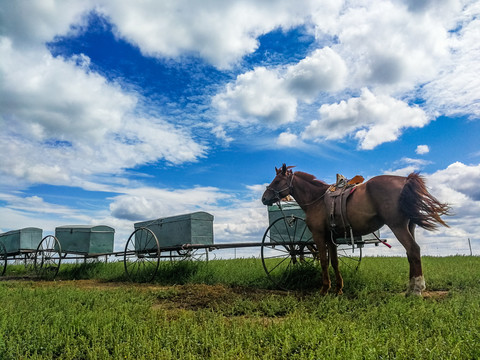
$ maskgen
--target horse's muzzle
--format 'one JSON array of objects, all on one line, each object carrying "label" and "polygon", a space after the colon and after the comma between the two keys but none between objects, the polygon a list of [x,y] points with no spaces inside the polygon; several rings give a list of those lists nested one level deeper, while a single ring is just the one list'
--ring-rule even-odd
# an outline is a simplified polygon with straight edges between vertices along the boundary
[{"label": "horse's muzzle", "polygon": [[276,200],[276,198],[275,197],[269,198],[268,199],[265,195],[263,196],[262,197],[262,202],[264,205],[271,206]]}]

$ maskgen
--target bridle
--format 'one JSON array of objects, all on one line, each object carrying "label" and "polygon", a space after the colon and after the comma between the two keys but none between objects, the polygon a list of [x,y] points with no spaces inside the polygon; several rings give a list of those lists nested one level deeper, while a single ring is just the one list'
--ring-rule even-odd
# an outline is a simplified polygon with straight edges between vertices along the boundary
[{"label": "bridle", "polygon": [[290,194],[293,189],[293,179],[295,175],[292,172],[290,179],[290,183],[285,187],[279,190],[277,190],[271,187],[270,185],[265,188],[273,192],[275,196],[274,199],[278,201],[280,201],[282,197],[281,198],[280,193],[286,191],[284,190],[289,190],[289,192]]},{"label": "bridle", "polygon": [[[284,190],[289,190],[289,194],[291,194],[293,190],[293,180],[295,175],[296,174],[292,173],[290,179],[290,183],[282,189],[278,190],[275,189],[270,186],[267,186],[266,189],[271,191],[274,192],[275,197],[274,198],[278,204],[280,202],[282,198],[279,193],[286,191]],[[328,190],[328,188],[323,194],[314,200],[310,202],[305,204],[301,204],[297,202],[301,207],[312,205],[320,200],[327,194]]]}]

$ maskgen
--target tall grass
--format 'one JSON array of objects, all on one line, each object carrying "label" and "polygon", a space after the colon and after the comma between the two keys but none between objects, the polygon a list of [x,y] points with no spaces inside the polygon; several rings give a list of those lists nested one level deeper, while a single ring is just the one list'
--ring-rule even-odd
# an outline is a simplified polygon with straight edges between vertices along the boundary
[{"label": "tall grass", "polygon": [[[480,357],[480,257],[450,257],[445,258],[424,258],[424,268],[427,284],[427,296],[423,298],[406,298],[404,294],[408,279],[408,261],[404,258],[364,258],[358,271],[344,269],[345,292],[343,296],[320,296],[315,288],[290,292],[274,290],[266,278],[260,261],[255,259],[218,260],[207,263],[163,262],[154,283],[136,285],[127,282],[121,264],[90,264],[62,267],[58,279],[53,282],[30,280],[10,280],[0,282],[0,359],[209,359],[428,359],[473,359]],[[84,282],[78,280],[88,278],[97,280]]]}]

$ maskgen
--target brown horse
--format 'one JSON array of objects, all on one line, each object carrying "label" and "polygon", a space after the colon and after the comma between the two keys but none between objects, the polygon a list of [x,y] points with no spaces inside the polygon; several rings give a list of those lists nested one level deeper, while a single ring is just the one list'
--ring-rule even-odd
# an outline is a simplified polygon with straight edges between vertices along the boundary
[{"label": "brown horse", "polygon": [[[440,202],[428,192],[423,178],[416,173],[412,173],[407,177],[383,175],[374,177],[368,181],[357,186],[355,190],[348,198],[346,206],[346,215],[355,236],[365,235],[377,230],[384,225],[388,226],[405,249],[410,266],[410,281],[407,294],[420,295],[425,288],[425,283],[422,270],[420,248],[415,239],[414,232],[416,225],[428,230],[434,230],[438,224],[448,226],[439,216],[448,215],[450,209],[448,205]],[[342,294],[343,280],[338,268],[338,261],[336,245],[331,238],[335,237],[328,220],[329,212],[323,199],[330,186],[324,182],[316,179],[313,175],[302,172],[294,172],[284,164],[281,169],[276,169],[276,176],[272,182],[267,188],[262,197],[263,204],[270,205],[289,195],[293,196],[306,215],[305,221],[312,234],[318,249],[322,272],[322,284],[321,293],[326,294],[331,286],[328,270],[328,258],[335,271],[336,281],[336,294]]]}]

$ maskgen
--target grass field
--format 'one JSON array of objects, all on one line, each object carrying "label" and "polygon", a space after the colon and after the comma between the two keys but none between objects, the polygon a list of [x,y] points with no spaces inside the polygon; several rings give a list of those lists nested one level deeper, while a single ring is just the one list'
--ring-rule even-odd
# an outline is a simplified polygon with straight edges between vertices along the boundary
[{"label": "grass field", "polygon": [[435,258],[425,257],[423,261],[427,287],[424,298],[404,297],[409,273],[406,258],[364,258],[358,270],[344,269],[345,293],[341,296],[330,295],[322,297],[314,290],[315,281],[302,291],[276,291],[266,278],[259,259],[219,260],[207,262],[163,262],[154,283],[133,284],[126,281],[122,263],[74,265],[62,265],[57,281],[30,280],[21,266],[8,266],[5,281],[0,281],[0,359],[291,359],[480,359],[480,257],[457,257]]}]

